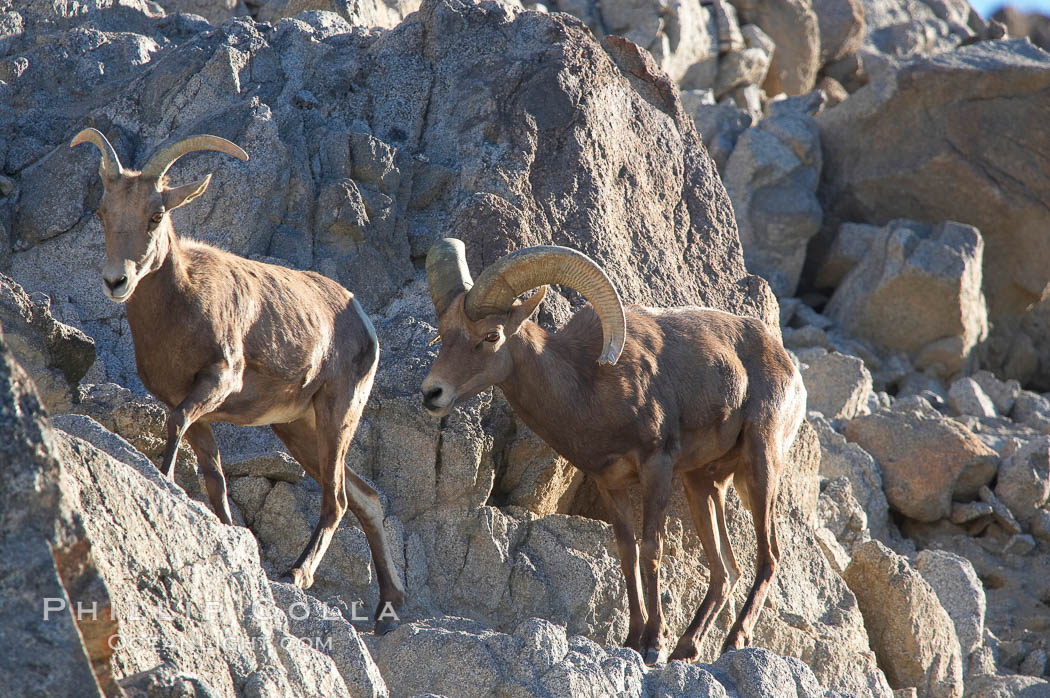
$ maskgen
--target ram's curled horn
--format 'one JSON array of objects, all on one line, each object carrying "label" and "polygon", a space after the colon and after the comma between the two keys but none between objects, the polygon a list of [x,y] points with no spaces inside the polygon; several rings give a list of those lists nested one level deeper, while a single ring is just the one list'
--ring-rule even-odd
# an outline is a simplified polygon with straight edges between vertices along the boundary
[{"label": "ram's curled horn", "polygon": [[428,252],[426,260],[426,273],[428,286],[431,298],[438,316],[442,315],[457,295],[469,291],[473,284],[466,260],[464,244],[461,240],[453,238],[445,238],[433,244]]},{"label": "ram's curled horn", "polygon": [[507,311],[518,296],[534,288],[549,284],[563,285],[576,290],[592,305],[602,324],[604,345],[598,362],[604,364],[615,364],[623,349],[626,333],[625,311],[616,288],[599,265],[583,253],[566,247],[556,246],[534,246],[510,253],[486,268],[466,297],[465,308],[468,318],[478,319],[486,315]]},{"label": "ram's curled horn", "polygon": [[101,154],[101,159],[99,169],[100,176],[107,179],[122,176],[123,170],[119,158],[111,144],[101,132],[93,128],[84,128],[70,141],[70,147],[87,142],[96,146]]},{"label": "ram's curled horn", "polygon": [[243,160],[248,160],[248,154],[237,145],[221,137],[210,135],[199,135],[180,140],[153,154],[142,169],[142,177],[160,178],[181,157],[191,152],[203,150],[212,150],[222,152]]}]

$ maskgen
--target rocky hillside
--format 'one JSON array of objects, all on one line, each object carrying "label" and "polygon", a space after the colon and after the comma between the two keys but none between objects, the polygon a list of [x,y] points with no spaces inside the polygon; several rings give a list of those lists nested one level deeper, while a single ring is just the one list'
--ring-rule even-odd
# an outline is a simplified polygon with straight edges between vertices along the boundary
[{"label": "rocky hillside", "polygon": [[[74,3],[0,2],[0,451],[9,468],[0,485],[0,681],[17,695],[352,696],[975,696],[1050,695],[1050,393],[1050,249],[1045,231],[1050,207],[1050,54],[978,17],[964,0],[760,0],[511,3],[428,0],[422,2],[126,0]],[[422,411],[417,391],[431,361],[435,319],[421,268],[428,246],[443,235],[463,238],[474,273],[510,250],[537,243],[580,248],[603,265],[629,302],[660,306],[700,304],[762,318],[794,354],[809,392],[809,417],[797,438],[778,506],[783,558],[751,649],[718,655],[733,609],[723,612],[697,663],[646,667],[635,652],[618,647],[627,630],[626,596],[612,533],[594,486],[520,423],[498,392],[486,392],[439,422]],[[165,409],[141,387],[123,307],[104,299],[98,271],[104,256],[96,150],[66,146],[87,125],[105,132],[125,165],[140,165],[156,147],[198,132],[224,136],[250,153],[247,163],[205,152],[179,161],[169,173],[177,184],[215,173],[205,195],[172,214],[176,230],[254,259],[323,273],[355,292],[377,327],[381,367],[348,463],[379,490],[407,601],[400,629],[376,638],[367,617],[378,596],[365,535],[347,515],[306,594],[276,580],[302,550],[319,515],[320,490],[265,428],[216,427],[237,527],[222,526],[211,512],[188,447],[178,456],[175,487],[155,472],[164,442]],[[700,602],[710,573],[680,491],[669,514],[662,573],[668,629],[677,638]],[[728,527],[745,574],[733,601],[738,608],[754,574],[752,522],[733,494]],[[581,300],[549,293],[538,316],[547,327],[563,324]]]}]

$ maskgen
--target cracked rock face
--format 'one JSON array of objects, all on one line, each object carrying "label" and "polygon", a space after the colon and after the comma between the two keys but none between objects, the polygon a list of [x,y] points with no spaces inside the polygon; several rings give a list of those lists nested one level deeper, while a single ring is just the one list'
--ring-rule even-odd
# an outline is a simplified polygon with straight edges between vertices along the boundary
[{"label": "cracked rock face", "polygon": [[[414,303],[421,274],[412,263],[441,234],[463,238],[474,273],[511,249],[544,242],[576,246],[602,263],[628,301],[668,305],[697,302],[771,318],[772,302],[760,281],[746,276],[725,193],[680,103],[640,64],[624,73],[580,23],[564,15],[523,14],[495,3],[475,5],[432,2],[394,29],[383,33],[354,30],[330,13],[312,12],[267,27],[240,17],[160,52],[136,71],[134,82],[100,77],[105,102],[77,99],[49,74],[13,83],[30,100],[66,99],[71,103],[41,146],[42,159],[24,171],[7,155],[19,192],[14,229],[24,248],[11,259],[12,274],[30,292],[40,290],[70,298],[82,325],[98,341],[108,379],[138,387],[123,311],[102,298],[96,272],[79,261],[103,259],[101,226],[90,214],[100,195],[95,153],[88,148],[67,149],[65,134],[89,124],[107,133],[123,162],[132,167],[170,139],[205,131],[234,140],[252,157],[245,164],[208,152],[182,159],[169,173],[176,183],[215,173],[205,197],[173,213],[175,229],[238,253],[320,270],[347,285],[374,316],[387,361],[418,367],[429,327],[405,337],[404,316],[430,322],[429,308]],[[422,375],[411,370],[397,382],[398,393],[414,392]],[[565,306],[552,299],[543,306],[547,318],[566,319]],[[68,214],[32,203],[40,196],[60,199]],[[40,227],[25,216],[63,215],[62,223]],[[28,143],[25,125],[9,124],[17,143]]]},{"label": "cracked rock face", "polygon": [[[18,243],[6,264],[23,287],[62,298],[66,315],[98,341],[94,380],[128,387],[131,392],[88,390],[83,412],[94,413],[145,451],[156,446],[158,412],[142,399],[123,309],[104,300],[91,262],[103,259],[103,234],[92,213],[100,195],[96,152],[67,148],[68,137],[86,125],[104,131],[128,167],[141,163],[154,148],[183,136],[207,131],[239,143],[251,156],[245,164],[204,152],[180,160],[169,173],[176,184],[214,173],[210,187],[198,201],[175,212],[175,228],[245,256],[320,271],[351,288],[373,318],[382,347],[381,369],[348,463],[380,489],[396,563],[410,593],[406,621],[458,614],[486,627],[470,636],[511,636],[524,615],[564,625],[580,647],[622,641],[627,626],[623,584],[611,531],[589,501],[587,484],[567,475],[546,480],[543,497],[529,499],[520,488],[544,459],[500,401],[486,392],[438,424],[419,409],[418,387],[430,363],[434,316],[419,263],[432,241],[447,234],[464,240],[473,274],[512,249],[534,244],[565,244],[585,251],[606,269],[627,301],[664,306],[701,304],[762,318],[776,328],[777,306],[766,282],[746,272],[728,196],[671,82],[649,55],[612,36],[600,45],[582,23],[564,14],[525,13],[502,4],[430,0],[389,31],[365,30],[330,12],[312,11],[268,25],[237,16],[217,27],[133,10],[152,44],[119,36],[103,11],[89,44],[72,43],[67,58],[78,69],[98,51],[138,50],[133,68],[99,72],[90,94],[38,60],[25,80],[12,78],[11,87],[25,104],[69,103],[60,113],[40,110],[48,128],[0,120],[13,139],[4,160],[17,192],[0,209]],[[239,637],[257,632],[267,638],[262,649],[221,654],[210,644],[176,653],[149,681],[171,685],[196,672],[219,694],[295,695],[304,684],[337,696],[354,686],[331,666],[369,676],[364,660],[286,650],[281,639],[301,626],[249,620],[244,605],[269,602],[262,570],[279,575],[317,516],[317,485],[271,459],[274,443],[264,430],[218,430],[236,516],[257,536],[261,561],[247,529],[212,529],[211,514],[156,477],[143,457],[83,416],[63,418],[70,432],[62,457],[86,473],[106,462],[102,447],[128,465],[104,471],[96,489],[78,479],[79,504],[97,521],[91,531],[109,559],[102,576],[130,575],[151,592],[141,600],[119,585],[119,610],[151,613],[216,591],[225,598],[221,619]],[[869,647],[856,602],[820,554],[806,521],[816,504],[817,439],[803,428],[781,493],[783,566],[757,632],[761,646],[806,660],[819,681],[832,688],[878,697],[890,694]],[[705,591],[707,570],[680,492],[669,520],[666,605],[672,633],[681,632]],[[362,534],[348,515],[317,574],[316,595],[345,611],[356,600],[371,608],[376,590]],[[792,661],[760,657],[708,672],[732,675],[738,689],[752,672],[794,678],[800,695],[819,695],[811,676]],[[733,498],[729,521],[745,575],[736,603],[746,594],[755,552],[749,517]],[[538,317],[549,327],[565,322],[580,299],[551,292]],[[150,651],[116,656],[121,677],[150,670],[166,658]],[[710,684],[699,670],[668,668],[661,683],[685,692]],[[115,538],[125,516],[147,550],[137,560]],[[603,686],[582,659],[561,685]],[[190,638],[209,636],[208,622],[190,613],[179,632]],[[711,661],[732,619],[724,615],[703,650]],[[79,41],[78,29],[54,24],[52,43]],[[59,192],[63,203],[46,212],[38,202]],[[638,666],[628,651],[601,651]],[[110,502],[109,488],[126,490],[123,502]],[[642,688],[624,667],[623,686]]]}]

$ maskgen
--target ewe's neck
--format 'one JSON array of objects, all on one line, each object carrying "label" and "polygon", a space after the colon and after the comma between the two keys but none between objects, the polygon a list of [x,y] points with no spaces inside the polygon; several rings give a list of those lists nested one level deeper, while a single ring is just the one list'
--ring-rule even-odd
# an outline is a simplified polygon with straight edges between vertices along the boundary
[{"label": "ewe's neck", "polygon": [[151,271],[141,278],[132,296],[127,302],[128,320],[133,333],[137,325],[151,325],[164,320],[179,301],[189,290],[189,279],[186,271],[184,258],[175,233],[169,221],[166,221],[157,243],[156,257],[151,265]]}]

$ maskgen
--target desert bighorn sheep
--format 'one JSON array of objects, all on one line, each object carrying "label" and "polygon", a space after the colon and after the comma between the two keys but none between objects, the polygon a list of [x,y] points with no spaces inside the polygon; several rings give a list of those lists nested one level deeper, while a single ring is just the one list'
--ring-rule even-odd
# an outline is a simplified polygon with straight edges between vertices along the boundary
[{"label": "desert bighorn sheep", "polygon": [[162,472],[171,477],[180,439],[186,435],[202,469],[211,505],[221,521],[232,524],[220,458],[209,422],[221,421],[244,426],[270,425],[295,459],[322,487],[321,517],[305,550],[287,574],[298,587],[307,588],[347,507],[358,517],[369,543],[380,587],[377,631],[389,630],[405,596],[384,533],[382,507],[375,491],[343,463],[370,392],[379,356],[379,344],[372,325],[354,296],[337,283],[321,275],[248,260],[196,241],[177,238],[169,212],[203,194],[211,178],[172,188],[164,174],[177,159],[193,151],[216,150],[247,161],[245,151],[223,138],[205,135],[180,140],[152,155],[140,172],[124,170],[112,146],[101,132],[90,128],[77,133],[70,146],[90,142],[101,151],[100,175],[105,189],[97,211],[105,234],[107,261],[101,273],[105,294],[126,307],[139,376],[147,389],[170,407]]},{"label": "desert bighorn sheep", "polygon": [[[752,512],[758,545],[755,582],[725,641],[725,649],[748,645],[779,560],[774,504],[786,454],[804,416],[806,394],[802,380],[781,343],[757,320],[697,306],[665,310],[633,306],[625,312],[615,288],[598,264],[575,250],[552,246],[531,247],[508,254],[485,269],[475,285],[470,278],[462,241],[447,238],[432,245],[425,262],[429,289],[437,314],[441,350],[422,386],[423,404],[433,416],[445,416],[453,405],[493,385],[499,386],[518,416],[557,452],[595,479],[612,521],[626,582],[630,619],[626,645],[639,651],[649,664],[663,656],[659,574],[664,524],[674,474],[681,476],[698,533],[711,568],[711,581],[703,600],[671,658],[696,660],[700,643],[723,607],[739,575],[726,525],[724,504],[727,488],[735,479],[741,498]],[[590,303],[555,334],[528,320],[544,296],[546,284],[561,284],[579,291]],[[628,488],[639,487],[644,509],[640,575]],[[536,287],[540,291],[524,302],[515,298]],[[641,580],[645,580],[645,605],[641,601]]]}]

